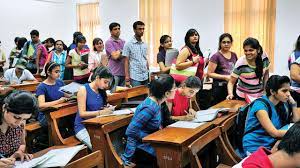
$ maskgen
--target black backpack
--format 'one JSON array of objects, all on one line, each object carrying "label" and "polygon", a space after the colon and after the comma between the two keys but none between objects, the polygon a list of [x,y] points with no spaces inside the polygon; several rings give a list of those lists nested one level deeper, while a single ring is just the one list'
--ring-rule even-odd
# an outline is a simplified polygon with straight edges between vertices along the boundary
[{"label": "black backpack", "polygon": [[242,142],[243,136],[261,127],[261,124],[259,124],[251,129],[245,132],[245,124],[248,114],[249,111],[255,102],[260,101],[264,103],[267,107],[268,109],[267,113],[268,111],[269,118],[272,118],[272,110],[270,105],[268,101],[262,98],[259,98],[247,105],[239,108],[237,117],[236,121],[235,136],[235,141],[236,145],[240,152],[243,152],[243,147]]}]

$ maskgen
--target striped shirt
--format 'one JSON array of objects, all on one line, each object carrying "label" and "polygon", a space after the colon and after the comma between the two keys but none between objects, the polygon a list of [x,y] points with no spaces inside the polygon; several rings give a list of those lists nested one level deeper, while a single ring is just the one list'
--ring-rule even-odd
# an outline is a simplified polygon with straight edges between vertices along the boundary
[{"label": "striped shirt", "polygon": [[[289,68],[290,68],[292,64],[297,64],[299,67],[300,63],[300,51],[296,51],[292,53],[289,57],[288,62]],[[291,85],[291,89],[297,92],[298,93],[300,93],[300,84],[293,80],[292,79]]]},{"label": "striped shirt", "polygon": [[[241,56],[238,60],[235,65],[235,67],[231,75],[232,76],[239,79],[238,80],[236,92],[238,96],[242,98],[246,98],[246,94],[247,95],[254,97],[261,97],[263,93],[264,88],[263,87],[263,79],[259,80],[256,75],[255,72],[256,67],[254,66],[249,65],[247,61],[245,56]],[[262,56],[263,62],[263,77],[265,73],[269,68],[270,63],[268,58],[265,52]]]},{"label": "striped shirt", "polygon": [[130,41],[126,43],[123,50],[122,55],[128,57],[129,59],[129,68],[130,78],[135,80],[138,81],[143,81],[147,80],[149,75],[148,76],[149,69],[148,71],[147,52],[147,46],[145,42],[139,41],[134,37],[130,40]]},{"label": "striped shirt", "polygon": [[126,131],[127,141],[126,147],[124,153],[121,157],[126,166],[131,160],[135,152],[136,148],[138,148],[154,156],[155,156],[155,152],[153,147],[148,143],[143,143],[142,140],[144,137],[160,129],[161,129],[161,109],[159,105],[151,99],[148,97],[138,106],[132,119]]}]

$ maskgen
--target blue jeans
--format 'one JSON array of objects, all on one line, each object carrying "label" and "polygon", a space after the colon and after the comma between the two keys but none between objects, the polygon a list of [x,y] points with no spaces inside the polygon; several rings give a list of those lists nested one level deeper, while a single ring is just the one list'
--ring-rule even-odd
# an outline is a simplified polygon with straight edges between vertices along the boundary
[{"label": "blue jeans", "polygon": [[111,89],[112,94],[114,91],[115,93],[116,87],[117,86],[125,86],[125,76],[114,76],[114,84]]},{"label": "blue jeans", "polygon": [[147,85],[149,83],[149,79],[148,79],[144,81],[139,81],[132,79],[130,79],[130,83],[132,87],[134,87],[142,85]]}]

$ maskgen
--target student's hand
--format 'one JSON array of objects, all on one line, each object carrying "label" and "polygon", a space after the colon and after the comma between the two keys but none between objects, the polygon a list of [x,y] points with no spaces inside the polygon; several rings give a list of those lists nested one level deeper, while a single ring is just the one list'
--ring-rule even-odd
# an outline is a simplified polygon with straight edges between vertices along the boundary
[{"label": "student's hand", "polygon": [[111,110],[114,111],[116,107],[117,106],[115,106],[108,104],[107,103],[106,108]]},{"label": "student's hand", "polygon": [[192,56],[192,61],[195,63],[199,63],[200,59],[200,56],[198,55],[193,57]]},{"label": "student's hand", "polygon": [[132,168],[136,166],[136,164],[131,162],[127,163],[125,166],[124,164],[124,168]]},{"label": "student's hand", "polygon": [[24,160],[25,159],[27,161],[31,160],[33,157],[33,155],[31,154],[26,153],[20,150],[16,151],[11,157],[16,159],[20,159],[22,163]]},{"label": "student's hand", "polygon": [[194,114],[194,112],[190,113],[186,111],[185,110],[186,116],[185,115],[183,120],[188,121],[194,120],[195,118],[196,111]]},{"label": "student's hand", "polygon": [[0,167],[3,168],[12,168],[14,166],[15,162],[15,158],[1,158],[0,161]]},{"label": "student's hand", "polygon": [[104,109],[99,111],[99,115],[108,115],[114,113],[112,112],[114,111],[109,108],[104,108]]},{"label": "student's hand", "polygon": [[297,104],[297,103],[293,98],[292,96],[289,96],[288,102],[291,104]]},{"label": "student's hand", "polygon": [[226,80],[228,82],[230,80],[231,76],[229,75],[225,75],[224,80]]},{"label": "student's hand", "polygon": [[228,100],[232,100],[234,96],[233,94],[229,94],[226,98]]},{"label": "student's hand", "polygon": [[64,97],[61,97],[59,100],[59,102],[63,103],[68,101],[68,98]]},{"label": "student's hand", "polygon": [[125,78],[125,85],[126,87],[130,87],[130,79],[129,75],[126,75]]},{"label": "student's hand", "polygon": [[195,116],[197,112],[193,109],[191,107],[189,110],[189,113]]}]

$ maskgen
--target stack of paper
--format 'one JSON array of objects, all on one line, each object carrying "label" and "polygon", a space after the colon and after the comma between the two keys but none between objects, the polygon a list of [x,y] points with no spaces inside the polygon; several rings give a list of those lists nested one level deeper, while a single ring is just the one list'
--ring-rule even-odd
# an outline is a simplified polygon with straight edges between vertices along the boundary
[{"label": "stack of paper", "polygon": [[70,147],[58,149],[55,149],[51,150],[42,156],[37,158],[35,158],[29,161],[25,161],[23,162],[17,161],[15,164],[15,168],[23,168],[42,167],[40,168],[49,167],[62,167],[68,164],[69,161],[82,149],[83,149],[84,145],[80,145],[78,146]]},{"label": "stack of paper", "polygon": [[60,91],[67,94],[71,95],[75,95],[75,93],[77,93],[79,89],[82,85],[78,83],[74,82],[70,83],[70,84],[60,87],[59,91]]},{"label": "stack of paper", "polygon": [[230,109],[228,108],[216,108],[218,109],[213,109],[201,110],[197,112],[195,118],[192,122],[204,122],[211,121],[217,117],[218,112],[223,111],[227,111]]},{"label": "stack of paper", "polygon": [[170,125],[168,125],[168,127],[172,127],[183,128],[189,128],[193,129],[198,127],[204,124],[205,123],[197,123],[186,121],[178,121]]},{"label": "stack of paper", "polygon": [[114,112],[111,114],[101,115],[96,117],[103,117],[107,116],[120,115],[126,115],[134,113],[136,108],[131,108],[127,109],[124,109],[112,111]]}]

